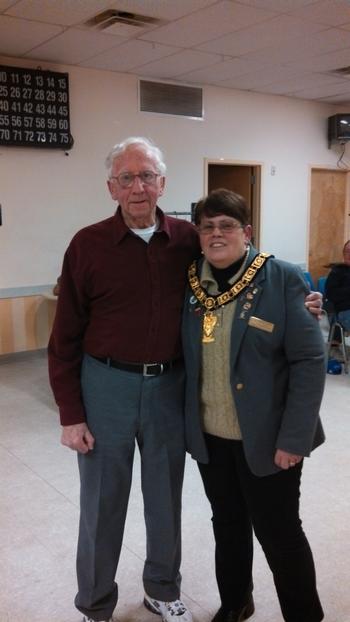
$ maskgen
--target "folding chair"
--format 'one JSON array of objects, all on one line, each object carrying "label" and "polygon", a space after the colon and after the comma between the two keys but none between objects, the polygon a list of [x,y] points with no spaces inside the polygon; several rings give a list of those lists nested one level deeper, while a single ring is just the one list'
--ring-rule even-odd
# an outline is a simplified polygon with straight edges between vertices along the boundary
[{"label": "folding chair", "polygon": [[[328,358],[330,358],[332,348],[337,347],[341,352],[342,357],[340,361],[344,367],[344,371],[347,375],[349,364],[349,360],[346,347],[346,343],[345,339],[348,334],[342,324],[340,323],[336,314],[334,314],[330,322],[330,328],[328,338]],[[339,345],[335,346],[333,344],[335,333],[340,340]]]}]

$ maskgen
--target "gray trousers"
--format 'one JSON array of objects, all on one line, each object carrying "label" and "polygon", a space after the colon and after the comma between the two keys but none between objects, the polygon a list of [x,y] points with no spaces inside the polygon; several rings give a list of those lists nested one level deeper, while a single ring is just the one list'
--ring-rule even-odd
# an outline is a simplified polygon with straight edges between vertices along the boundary
[{"label": "gray trousers", "polygon": [[181,500],[185,455],[183,409],[184,371],[181,364],[160,376],[150,377],[109,367],[89,356],[85,356],[82,369],[82,389],[88,427],[95,438],[95,446],[92,452],[78,455],[81,486],[79,535],[77,557],[78,593],[75,600],[76,607],[84,614],[96,620],[105,620],[111,616],[118,600],[118,588],[115,579],[121,548],[132,476],[135,441],[138,445],[141,458],[141,477],[147,540],[146,558],[143,574],[144,589],[153,598],[167,601],[179,598],[181,577],[179,570],[181,558]]}]

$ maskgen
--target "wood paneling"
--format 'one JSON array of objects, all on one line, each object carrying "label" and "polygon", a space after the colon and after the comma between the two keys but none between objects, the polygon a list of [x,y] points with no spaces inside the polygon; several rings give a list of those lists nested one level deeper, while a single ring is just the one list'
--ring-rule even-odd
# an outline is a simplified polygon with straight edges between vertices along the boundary
[{"label": "wood paneling", "polygon": [[12,299],[4,299],[0,301],[0,353],[4,353],[13,352],[14,342],[14,333],[13,318]]},{"label": "wood paneling", "polygon": [[46,347],[48,342],[49,337],[54,317],[56,302],[39,295],[33,296],[4,299],[0,299],[0,354],[7,354],[16,352],[33,350]]}]

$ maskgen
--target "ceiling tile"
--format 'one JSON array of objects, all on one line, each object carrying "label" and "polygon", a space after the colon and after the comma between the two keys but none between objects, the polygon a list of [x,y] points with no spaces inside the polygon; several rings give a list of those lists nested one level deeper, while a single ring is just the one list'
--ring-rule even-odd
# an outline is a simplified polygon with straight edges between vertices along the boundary
[{"label": "ceiling tile", "polygon": [[27,0],[20,0],[6,12],[8,15],[15,16],[31,20],[36,20],[40,22],[58,24],[66,26],[70,26],[88,18],[97,11],[101,11],[110,4],[107,0],[61,0],[57,1]]},{"label": "ceiling tile", "polygon": [[178,48],[156,44],[144,41],[136,40],[132,40],[116,47],[111,50],[80,63],[80,66],[115,71],[128,71],[134,68],[157,59],[168,56],[178,51]]},{"label": "ceiling tile", "polygon": [[282,66],[267,66],[253,72],[243,75],[231,78],[220,83],[222,86],[249,90],[255,88],[260,88],[282,79],[291,78],[295,78],[295,76],[300,75],[300,71],[292,70]]},{"label": "ceiling tile", "polygon": [[285,63],[299,60],[303,60],[307,57],[311,57],[343,48],[350,47],[350,33],[343,30],[331,28],[311,35],[294,38],[283,43],[245,54],[245,58],[252,60],[259,60],[268,64],[272,58],[277,59],[279,63]]},{"label": "ceiling tile", "polygon": [[154,62],[140,66],[137,71],[143,75],[169,79],[184,73],[186,70],[189,71],[214,64],[220,59],[215,55],[207,54],[200,52],[189,50],[185,50]]},{"label": "ceiling tile", "polygon": [[331,103],[349,106],[350,104],[350,88],[348,92],[340,95],[335,95],[328,97],[319,99],[324,103]]},{"label": "ceiling tile", "polygon": [[88,32],[84,30],[74,29],[69,29],[58,36],[43,44],[36,47],[29,52],[25,57],[70,64],[76,64],[104,51],[112,48],[125,41],[122,37],[112,36],[105,35],[99,32]]},{"label": "ceiling tile", "polygon": [[[337,28],[330,28],[310,36],[308,43],[305,47],[306,53],[318,54],[322,54],[350,47],[350,33],[344,30]],[[298,42],[296,42],[296,47],[298,46]]]},{"label": "ceiling tile", "polygon": [[[173,20],[178,19],[184,16],[213,4],[217,4],[217,0],[160,0],[115,0],[112,4],[113,8],[117,8],[120,10],[125,10],[131,12],[139,13],[150,16],[164,19]],[[108,4],[111,5],[110,1]]]},{"label": "ceiling tile", "polygon": [[289,94],[313,86],[328,85],[334,83],[339,82],[339,77],[335,77],[319,74],[312,74],[307,73],[278,82],[271,83],[270,85],[264,86],[264,92],[274,94]]},{"label": "ceiling tile", "polygon": [[192,12],[214,3],[216,0],[175,0],[164,0],[160,3],[159,0],[117,0],[113,2],[109,0],[61,0],[57,1],[29,0],[21,0],[7,12],[10,15],[19,16],[28,19],[32,19],[49,23],[55,23],[69,26],[72,25],[77,25],[98,13],[110,8],[166,19],[177,19]]},{"label": "ceiling tile", "polygon": [[224,0],[197,13],[192,14],[168,25],[157,28],[143,36],[144,39],[186,47],[193,46],[218,37],[223,34],[229,33],[270,18],[275,14],[267,11],[244,6],[227,0]]},{"label": "ceiling tile", "polygon": [[284,43],[289,38],[305,35],[310,35],[323,29],[320,25],[302,21],[285,15],[283,15],[255,25],[247,29],[234,33],[230,34],[196,47],[198,49],[218,53],[236,55],[241,55],[251,51],[265,48],[273,43],[275,45]]},{"label": "ceiling tile", "polygon": [[[214,84],[229,88],[238,88],[322,100],[327,99],[318,96],[329,92],[329,97],[336,97],[332,88],[347,88],[347,79],[332,74],[332,70],[350,65],[350,0],[93,0],[0,0],[0,54],[19,58],[42,60],[147,76],[191,83]],[[170,23],[145,29],[116,24],[109,32],[85,26],[86,20],[108,8],[155,17]]]},{"label": "ceiling tile", "polygon": [[19,56],[24,54],[33,48],[62,32],[62,28],[57,26],[28,21],[1,15],[0,18],[0,54],[12,56]]},{"label": "ceiling tile", "polygon": [[207,83],[214,83],[253,71],[260,65],[257,63],[238,58],[230,60],[216,63],[216,64],[193,71],[187,72],[178,76],[178,79],[188,81]]},{"label": "ceiling tile", "polygon": [[298,8],[318,2],[320,0],[238,0],[243,4],[254,7],[259,8],[263,8],[282,13],[287,13]]},{"label": "ceiling tile", "polygon": [[343,81],[334,84],[324,85],[307,88],[299,91],[293,92],[293,97],[299,97],[305,99],[317,99],[333,95],[335,96],[340,95],[346,93],[350,93],[350,81]]},{"label": "ceiling tile", "polygon": [[345,30],[349,31],[350,29],[350,23],[346,23],[348,24],[342,24],[341,27],[344,31]]},{"label": "ceiling tile", "polygon": [[4,11],[12,5],[16,3],[19,0],[0,0],[0,13]]},{"label": "ceiling tile", "polygon": [[292,15],[303,20],[311,20],[316,23],[333,26],[337,26],[348,23],[350,22],[350,6],[348,0],[319,0],[318,2],[293,11]]},{"label": "ceiling tile", "polygon": [[304,49],[308,46],[313,35],[305,35],[301,36],[295,37],[277,43],[273,45],[251,51],[244,54],[244,58],[254,61],[255,60],[259,60],[264,63],[268,64],[271,63],[271,59],[280,63],[291,62],[305,57]]},{"label": "ceiling tile", "polygon": [[324,54],[310,58],[305,57],[303,60],[294,62],[288,64],[289,67],[299,68],[311,71],[321,72],[324,71],[329,71],[350,65],[350,47],[344,50],[339,50],[326,54]]}]

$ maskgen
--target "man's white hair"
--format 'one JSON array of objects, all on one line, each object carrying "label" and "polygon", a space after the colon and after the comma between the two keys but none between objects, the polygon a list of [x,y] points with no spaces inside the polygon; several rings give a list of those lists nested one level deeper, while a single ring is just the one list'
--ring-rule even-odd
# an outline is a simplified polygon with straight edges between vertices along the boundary
[{"label": "man's white hair", "polygon": [[114,160],[125,152],[129,148],[135,146],[140,146],[144,151],[149,152],[156,161],[156,166],[160,174],[164,176],[166,173],[166,165],[164,161],[164,157],[162,152],[151,140],[144,137],[130,137],[115,145],[114,146],[109,153],[105,161],[106,166],[108,173],[108,177],[111,177]]}]

